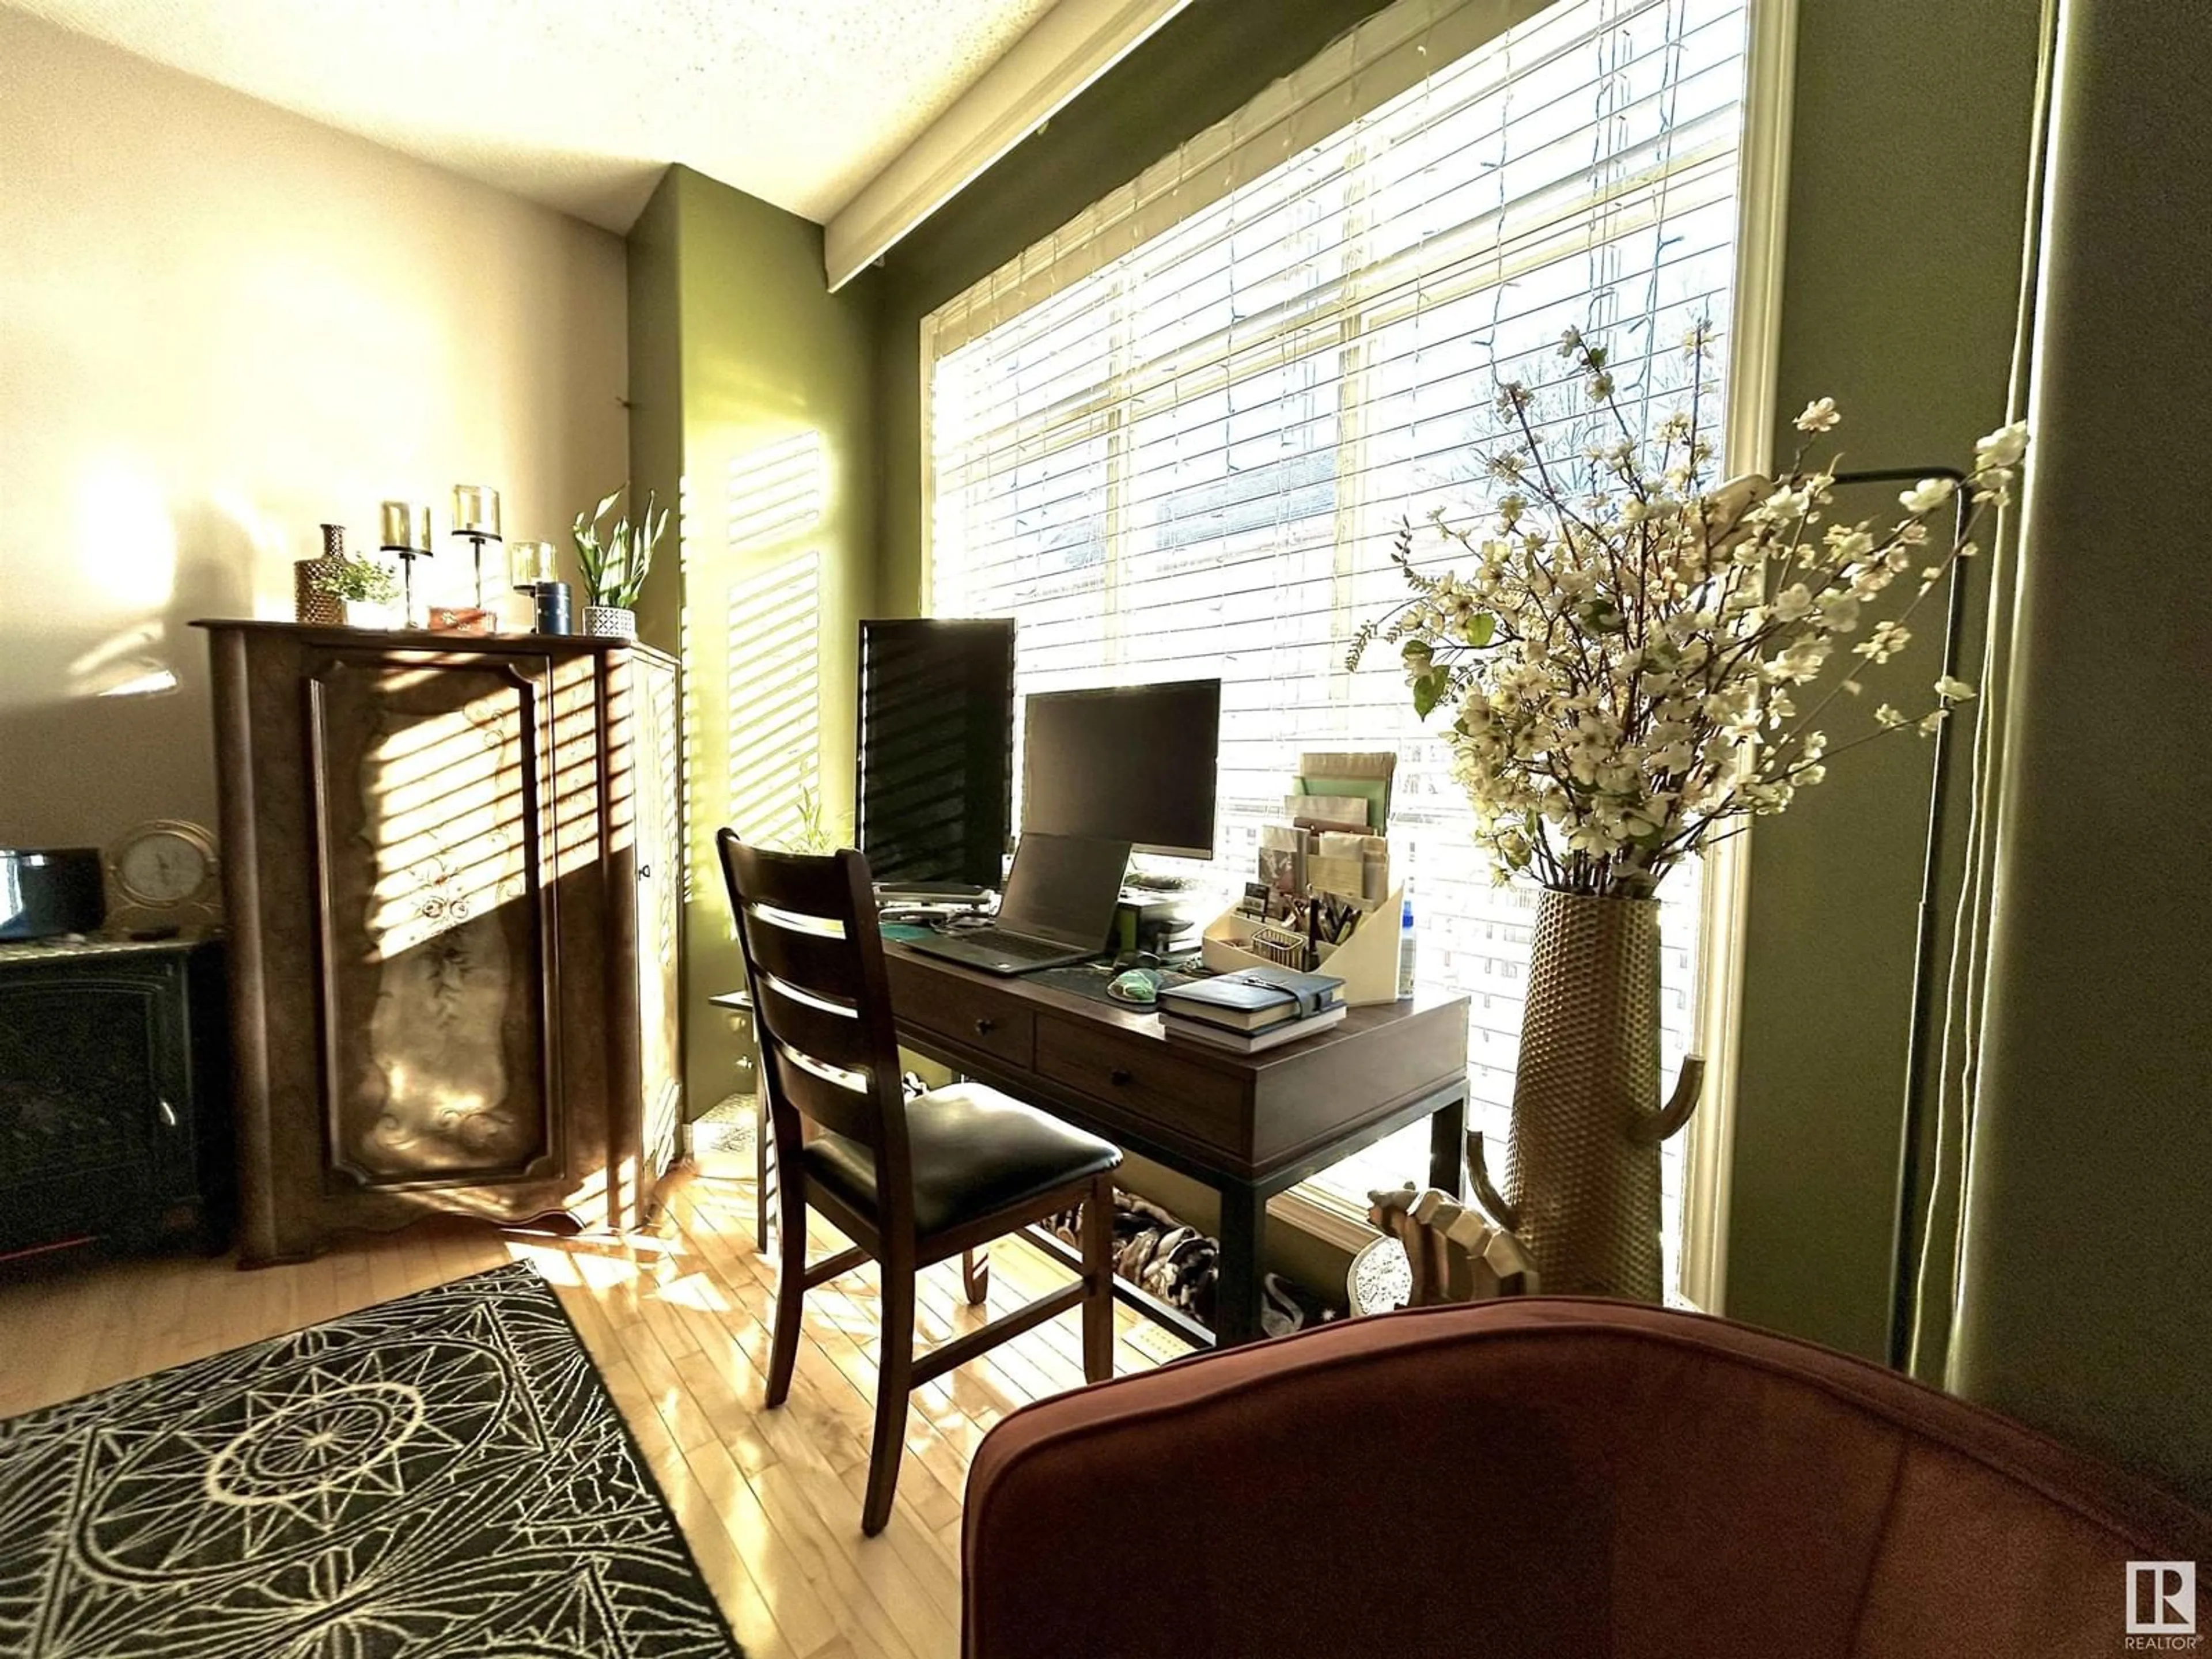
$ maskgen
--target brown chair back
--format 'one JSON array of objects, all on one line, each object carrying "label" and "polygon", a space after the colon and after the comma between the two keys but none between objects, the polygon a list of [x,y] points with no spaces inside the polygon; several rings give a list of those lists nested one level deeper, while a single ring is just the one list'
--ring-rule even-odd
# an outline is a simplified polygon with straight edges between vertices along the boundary
[{"label": "brown chair back", "polygon": [[726,827],[716,838],[754,1006],[754,1023],[779,1169],[796,1169],[805,1119],[866,1147],[872,1154],[886,1217],[910,1211],[911,1170],[896,1035],[871,873],[864,854],[850,848],[830,856],[802,856],[751,848]]},{"label": "brown chair back", "polygon": [[2212,1560],[2212,1519],[1999,1417],[1859,1360],[1717,1319],[1593,1300],[1516,1297],[1347,1320],[1056,1396],[1010,1414],[980,1444],[965,1490],[963,1559],[965,1659],[1189,1654],[1322,1659],[1378,1651],[1657,1659],[1904,1659],[2118,1654],[2132,1561]]}]

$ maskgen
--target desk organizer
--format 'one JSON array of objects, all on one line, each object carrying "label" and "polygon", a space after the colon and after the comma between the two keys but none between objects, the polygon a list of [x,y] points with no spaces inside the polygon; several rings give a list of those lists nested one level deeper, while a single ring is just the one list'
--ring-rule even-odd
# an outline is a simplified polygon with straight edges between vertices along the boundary
[{"label": "desk organizer", "polygon": [[[1398,997],[1398,962],[1404,889],[1402,885],[1394,888],[1380,905],[1368,913],[1347,938],[1333,946],[1323,946],[1316,971],[1340,977],[1345,981],[1343,1001],[1352,1007],[1395,1002]],[[1232,908],[1206,927],[1201,942],[1202,960],[1214,972],[1228,972],[1273,964],[1243,946],[1258,923]]]}]

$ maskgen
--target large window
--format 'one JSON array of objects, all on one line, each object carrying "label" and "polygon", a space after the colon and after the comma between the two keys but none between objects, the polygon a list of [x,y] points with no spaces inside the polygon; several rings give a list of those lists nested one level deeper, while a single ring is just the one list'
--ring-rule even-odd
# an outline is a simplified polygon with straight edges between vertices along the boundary
[{"label": "large window", "polygon": [[[1345,672],[1347,636],[1401,592],[1388,553],[1401,521],[1481,507],[1490,488],[1468,461],[1470,444],[1487,434],[1497,376],[1545,380],[1562,370],[1553,348],[1571,325],[1610,342],[1620,382],[1671,407],[1685,331],[1708,319],[1724,342],[1729,317],[1745,47],[1745,0],[1567,0],[1462,57],[1225,192],[1203,188],[1224,146],[1206,134],[1174,158],[1203,204],[1135,245],[1110,249],[1096,214],[949,305],[926,331],[933,611],[1018,619],[1021,692],[1215,673],[1224,679],[1218,868],[1241,882],[1302,749],[1395,748],[1401,757],[1393,834],[1410,863],[1423,987],[1468,996],[1474,1124],[1489,1133],[1500,1179],[1535,895],[1492,881],[1437,736],[1415,719],[1389,666]],[[1665,1011],[1669,1068],[1687,1038],[1698,908],[1693,875],[1668,892]],[[1414,1130],[1322,1178],[1319,1193],[1344,1209],[1364,1209],[1364,1188],[1423,1175],[1425,1131]]]}]

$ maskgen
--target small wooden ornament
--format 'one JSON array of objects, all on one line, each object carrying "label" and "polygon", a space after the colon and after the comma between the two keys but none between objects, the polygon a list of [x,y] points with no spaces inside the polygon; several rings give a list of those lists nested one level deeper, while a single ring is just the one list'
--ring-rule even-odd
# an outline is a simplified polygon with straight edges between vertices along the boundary
[{"label": "small wooden ornament", "polygon": [[1412,1282],[1407,1305],[1418,1307],[1538,1293],[1538,1274],[1519,1239],[1438,1189],[1419,1190],[1408,1183],[1395,1190],[1371,1190],[1368,1220],[1377,1231],[1398,1240],[1407,1256]]}]

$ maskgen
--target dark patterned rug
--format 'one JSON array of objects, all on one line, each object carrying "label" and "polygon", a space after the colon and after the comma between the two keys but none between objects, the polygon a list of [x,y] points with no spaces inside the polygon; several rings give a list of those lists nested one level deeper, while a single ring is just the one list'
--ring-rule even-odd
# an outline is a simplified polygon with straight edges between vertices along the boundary
[{"label": "dark patterned rug", "polygon": [[0,1654],[46,1659],[732,1659],[738,1651],[657,1487],[556,1297],[531,1267],[518,1263],[0,1423]]}]

